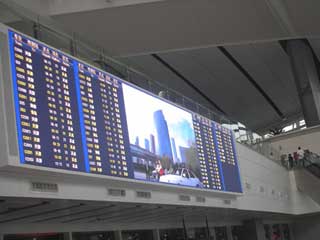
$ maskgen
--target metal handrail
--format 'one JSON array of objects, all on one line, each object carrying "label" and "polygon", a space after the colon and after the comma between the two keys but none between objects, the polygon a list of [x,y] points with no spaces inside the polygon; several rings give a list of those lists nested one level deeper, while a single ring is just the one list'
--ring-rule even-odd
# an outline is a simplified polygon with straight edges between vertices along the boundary
[{"label": "metal handrail", "polygon": [[307,157],[305,157],[303,161],[303,165],[304,169],[305,169],[311,173],[315,176],[319,178],[320,178],[320,158],[318,155],[315,162],[314,160],[315,159],[311,157],[311,159]]}]

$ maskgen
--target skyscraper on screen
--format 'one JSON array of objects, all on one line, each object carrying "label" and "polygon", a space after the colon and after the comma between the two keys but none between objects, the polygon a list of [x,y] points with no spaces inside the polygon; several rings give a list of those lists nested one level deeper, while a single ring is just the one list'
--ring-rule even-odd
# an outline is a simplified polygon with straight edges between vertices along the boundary
[{"label": "skyscraper on screen", "polygon": [[172,160],[173,159],[171,145],[170,139],[168,126],[166,121],[162,110],[158,110],[154,112],[154,121],[157,134],[158,145],[157,152],[161,157],[167,157]]}]

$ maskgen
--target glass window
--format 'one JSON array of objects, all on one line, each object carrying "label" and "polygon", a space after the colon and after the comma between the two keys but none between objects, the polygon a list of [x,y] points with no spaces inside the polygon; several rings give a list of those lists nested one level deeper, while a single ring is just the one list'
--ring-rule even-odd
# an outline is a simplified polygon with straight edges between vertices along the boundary
[{"label": "glass window", "polygon": [[287,132],[293,130],[293,125],[288,125],[290,126],[287,126],[283,128],[284,132]]},{"label": "glass window", "polygon": [[187,170],[185,168],[182,173],[182,177],[189,178],[189,175]]},{"label": "glass window", "polygon": [[275,224],[273,225],[272,226],[272,231],[271,240],[281,240],[281,233],[279,224]]},{"label": "glass window", "polygon": [[196,240],[195,235],[195,229],[193,228],[188,228],[187,231],[187,240]]},{"label": "glass window", "polygon": [[195,228],[195,239],[198,240],[207,240],[208,238],[207,239],[208,232],[206,228]]},{"label": "glass window", "polygon": [[265,235],[265,239],[267,240],[271,240],[271,236],[270,225],[265,224],[264,227]]},{"label": "glass window", "polygon": [[163,230],[159,230],[160,240],[184,240],[184,233],[183,229],[161,229]]},{"label": "glass window", "polygon": [[291,240],[290,233],[290,229],[288,224],[284,224],[282,225],[283,235],[283,240]]},{"label": "glass window", "polygon": [[196,177],[192,171],[189,171],[190,177],[192,178],[196,178]]},{"label": "glass window", "polygon": [[210,228],[210,238],[208,239],[212,240],[216,240],[215,233],[214,229],[212,228]]},{"label": "glass window", "polygon": [[232,226],[231,229],[232,235],[232,239],[235,240],[243,240],[247,239],[245,237],[244,230],[243,226]]},{"label": "glass window", "polygon": [[80,232],[76,233],[73,233],[73,240],[115,240],[115,236],[114,232]]},{"label": "glass window", "polygon": [[122,231],[122,240],[153,240],[153,231],[151,230],[138,230],[134,231]]},{"label": "glass window", "polygon": [[227,240],[227,230],[225,226],[223,227],[216,227],[214,228],[216,237],[216,240]]},{"label": "glass window", "polygon": [[306,125],[305,124],[305,120],[302,120],[299,122],[300,126]]},{"label": "glass window", "polygon": [[4,240],[64,240],[64,234],[62,233],[37,233],[33,234],[14,234],[6,235],[4,236]]}]

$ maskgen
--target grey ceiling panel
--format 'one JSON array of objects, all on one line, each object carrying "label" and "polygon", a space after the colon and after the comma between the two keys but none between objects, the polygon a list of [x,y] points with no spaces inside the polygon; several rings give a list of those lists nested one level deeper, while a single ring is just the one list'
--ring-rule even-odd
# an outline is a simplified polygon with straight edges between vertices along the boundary
[{"label": "grey ceiling panel", "polygon": [[181,49],[229,43],[235,43],[287,37],[287,32],[274,16],[268,5],[265,1],[247,0],[226,0],[222,1],[202,0],[193,0],[183,1],[180,0],[176,1],[165,1],[122,7],[101,9],[91,11],[67,14],[54,16],[55,19],[71,30],[76,32],[100,45],[104,47],[112,53],[122,56],[163,51],[171,49]]},{"label": "grey ceiling panel", "polygon": [[[146,55],[142,56],[138,56],[126,58],[120,58],[121,61],[123,61],[147,75],[151,78],[165,86],[178,92],[185,96],[194,100],[194,101],[211,109],[214,110],[215,108],[201,96],[197,93],[181,79],[173,73],[162,64],[150,55]],[[135,75],[135,79],[141,79],[141,76]],[[176,102],[181,103],[179,99]],[[150,89],[155,93],[154,89]],[[134,82],[140,82],[138,80]],[[161,89],[159,87],[159,92]]]},{"label": "grey ceiling panel", "polygon": [[[207,96],[220,107],[233,119],[241,122],[251,129],[258,131],[267,131],[271,128],[283,125],[288,121],[295,120],[301,116],[301,109],[287,55],[278,42],[273,43],[264,43],[249,45],[230,46],[226,48],[247,71],[284,114],[287,119],[286,121],[280,118],[270,104],[237,67],[216,47],[171,52],[159,54],[159,56],[196,86]],[[206,101],[178,77],[162,64],[150,55],[121,58],[156,80],[205,105],[209,105]]]},{"label": "grey ceiling panel", "polygon": [[[272,108],[248,81],[242,73],[216,48],[209,48],[207,49],[203,49],[172,53],[162,54],[165,59],[190,79],[232,117],[245,124],[250,127],[255,129],[272,121],[279,120],[277,115]],[[261,118],[257,121],[257,115]]]},{"label": "grey ceiling panel", "polygon": [[228,50],[249,73],[273,101],[285,116],[289,116],[301,110],[300,107],[297,90],[296,90],[288,57],[279,44],[276,42],[274,43],[270,43],[254,44],[237,46],[227,47]]},{"label": "grey ceiling panel", "polygon": [[320,16],[319,12],[320,6],[320,1],[314,0],[285,0],[285,2],[289,17],[291,22],[294,27],[297,37],[319,36],[320,32],[319,24],[320,20]]}]

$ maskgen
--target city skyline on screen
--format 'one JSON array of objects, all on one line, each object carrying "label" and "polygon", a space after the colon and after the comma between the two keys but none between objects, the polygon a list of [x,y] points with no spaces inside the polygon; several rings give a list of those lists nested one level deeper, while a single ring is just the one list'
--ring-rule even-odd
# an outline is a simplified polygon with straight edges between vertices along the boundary
[{"label": "city skyline on screen", "polygon": [[184,150],[193,146],[195,146],[195,138],[191,113],[172,105],[157,98],[125,84],[122,84],[127,121],[128,128],[129,132],[130,144],[138,145],[143,148],[162,156],[166,156],[173,159],[174,163],[180,163],[185,162]]}]

